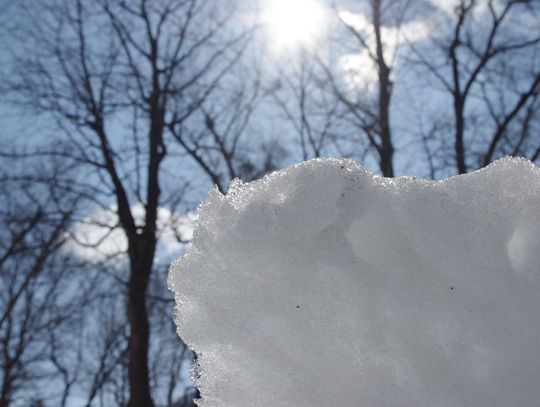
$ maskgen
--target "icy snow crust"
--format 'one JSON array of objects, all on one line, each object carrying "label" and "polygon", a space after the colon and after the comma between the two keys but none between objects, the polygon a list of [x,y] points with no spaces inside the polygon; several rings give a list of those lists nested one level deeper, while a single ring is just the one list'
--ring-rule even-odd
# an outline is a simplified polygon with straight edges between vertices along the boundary
[{"label": "icy snow crust", "polygon": [[199,354],[198,381],[205,407],[410,406],[534,406],[540,401],[540,169],[527,160],[506,158],[474,173],[436,183],[412,178],[383,179],[345,159],[311,160],[249,184],[234,183],[226,197],[214,190],[200,207],[192,251],[172,265],[168,284],[176,292],[178,334]]}]

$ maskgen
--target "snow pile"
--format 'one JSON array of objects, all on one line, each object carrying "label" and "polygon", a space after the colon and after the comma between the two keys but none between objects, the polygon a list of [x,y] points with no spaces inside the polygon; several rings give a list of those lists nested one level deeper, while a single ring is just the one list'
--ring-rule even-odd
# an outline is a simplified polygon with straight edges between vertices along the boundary
[{"label": "snow pile", "polygon": [[523,159],[503,159],[478,172],[435,183],[407,177],[393,180],[378,177],[348,160],[312,160],[249,184],[234,183],[226,197],[214,190],[202,205],[191,251],[172,266],[168,283],[176,293],[178,334],[199,354],[198,384],[206,407],[409,406],[496,406],[531,407],[540,401],[540,169]]}]

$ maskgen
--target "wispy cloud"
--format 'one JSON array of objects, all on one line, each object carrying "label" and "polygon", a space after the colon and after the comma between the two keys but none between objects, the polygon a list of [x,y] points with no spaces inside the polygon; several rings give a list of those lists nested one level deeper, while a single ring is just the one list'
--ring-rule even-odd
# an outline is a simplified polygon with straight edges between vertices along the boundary
[{"label": "wispy cloud", "polygon": [[[90,262],[100,263],[104,262],[121,263],[126,261],[127,240],[123,231],[120,227],[114,206],[104,209],[99,209],[80,220],[69,234],[71,238],[67,246],[68,250],[80,258]],[[157,227],[159,236],[156,257],[156,262],[167,262],[179,256],[186,248],[186,243],[192,239],[196,214],[192,212],[181,214],[174,214],[168,208],[159,207],[158,213]],[[140,203],[131,207],[137,224],[143,225],[144,209]]]}]

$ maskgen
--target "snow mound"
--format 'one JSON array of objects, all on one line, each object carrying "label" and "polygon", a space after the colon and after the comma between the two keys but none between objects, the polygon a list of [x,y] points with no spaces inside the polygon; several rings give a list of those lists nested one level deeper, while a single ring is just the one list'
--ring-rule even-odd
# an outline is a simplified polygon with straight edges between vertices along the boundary
[{"label": "snow mound", "polygon": [[384,179],[345,159],[311,160],[251,183],[234,183],[226,197],[214,190],[200,207],[192,250],[170,267],[169,286],[176,294],[176,320],[179,335],[199,354],[196,376],[205,407],[410,406],[496,406],[531,407],[540,401],[540,169],[524,159],[505,158],[475,173],[434,182],[412,178]]}]

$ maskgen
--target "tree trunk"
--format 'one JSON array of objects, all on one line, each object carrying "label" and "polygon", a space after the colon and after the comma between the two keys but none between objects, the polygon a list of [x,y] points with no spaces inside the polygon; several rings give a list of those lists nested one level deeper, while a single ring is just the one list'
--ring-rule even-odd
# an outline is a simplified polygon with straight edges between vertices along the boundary
[{"label": "tree trunk", "polygon": [[464,129],[465,127],[464,110],[462,99],[456,96],[454,98],[455,126],[455,157],[458,174],[465,174],[467,171],[467,169],[464,146]]},{"label": "tree trunk", "polygon": [[10,403],[9,394],[9,379],[4,378],[0,396],[0,407],[8,407]]},{"label": "tree trunk", "polygon": [[148,361],[150,330],[146,301],[146,296],[154,255],[155,242],[144,241],[144,236],[137,239],[136,249],[130,249],[131,268],[128,297],[128,315],[130,326],[129,351],[129,363],[128,370],[130,386],[130,392],[129,407],[154,407],[150,389]]},{"label": "tree trunk", "polygon": [[380,133],[381,145],[379,150],[381,171],[385,177],[394,177],[393,160],[394,149],[391,135],[390,120],[390,107],[392,87],[391,78],[391,69],[386,63],[384,56],[383,42],[381,30],[381,0],[372,0],[373,18],[373,24],[376,42],[376,55],[377,61],[379,90],[378,107],[378,125]]}]

